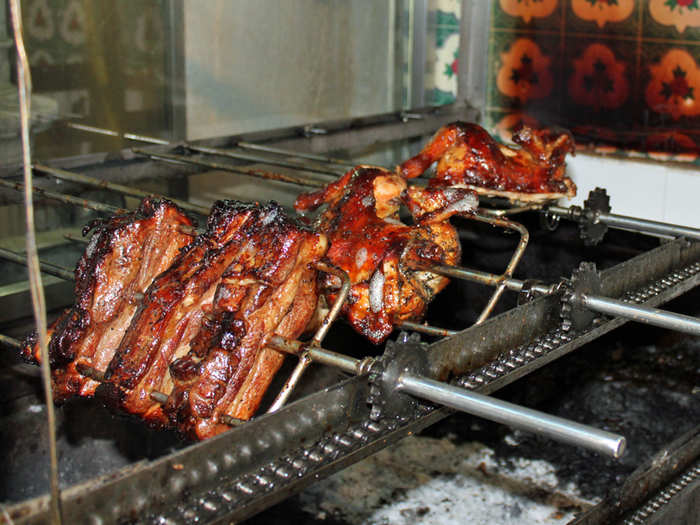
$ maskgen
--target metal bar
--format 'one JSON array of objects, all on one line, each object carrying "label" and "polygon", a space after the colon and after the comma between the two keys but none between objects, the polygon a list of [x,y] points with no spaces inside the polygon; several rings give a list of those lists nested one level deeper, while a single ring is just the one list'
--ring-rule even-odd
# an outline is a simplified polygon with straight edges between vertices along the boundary
[{"label": "metal bar", "polygon": [[[512,277],[514,271],[523,255],[529,240],[529,232],[523,225],[500,217],[490,217],[474,213],[473,218],[478,221],[516,231],[520,234],[520,239],[517,247],[511,258],[503,275],[504,279]],[[499,300],[506,287],[505,283],[501,281],[497,286],[486,306],[482,311],[475,323],[480,324],[486,320]]]},{"label": "metal bar", "polygon": [[[92,210],[112,214],[123,214],[128,213],[128,210],[110,205],[73,196],[61,193],[54,192],[33,186],[33,191],[43,197]],[[0,178],[0,185],[9,188],[19,191],[24,191],[24,184],[12,182]]]},{"label": "metal bar", "polygon": [[336,178],[344,172],[340,170],[334,171],[327,169],[313,167],[303,164],[292,162],[267,158],[253,155],[237,153],[229,150],[196,145],[187,143],[183,146],[190,150],[211,155],[223,156],[239,160],[242,160],[295,169],[326,175]]},{"label": "metal bar", "polygon": [[[545,435],[559,441],[585,447],[616,458],[621,456],[625,448],[625,437],[561,418],[493,398],[423,377],[403,373],[398,377],[396,389],[420,398],[432,401],[468,413],[517,428]],[[304,350],[312,361],[334,367],[351,374],[360,375],[368,371],[374,359],[369,357],[361,360],[317,347]],[[273,347],[282,351],[295,354],[302,351],[303,343],[275,336],[270,342]]]},{"label": "metal bar", "polygon": [[[673,224],[602,212],[596,212],[596,221],[603,223],[613,228],[635,231],[636,232],[674,236],[675,237],[683,236],[695,240],[700,240],[700,229]],[[580,212],[581,209],[572,207],[549,206],[544,210],[558,216],[573,220],[577,220],[580,215],[575,213],[576,211]]]},{"label": "metal bar", "polygon": [[[511,208],[503,208],[495,209],[483,208],[479,211],[485,215],[490,216],[501,217],[519,214],[524,212],[538,210],[542,209],[543,205],[544,204],[538,203],[528,205],[509,207]],[[485,202],[485,199],[481,198],[480,201],[481,203]]]},{"label": "metal bar", "polygon": [[292,156],[309,160],[312,160],[341,167],[348,169],[351,169],[356,166],[348,160],[344,160],[326,156],[303,152],[299,152],[286,149],[269,146],[243,141],[240,141],[235,144],[239,148],[270,153],[287,156]]},{"label": "metal bar", "polygon": [[78,123],[69,122],[65,124],[71,128],[92,133],[116,137],[120,137],[125,139],[153,144],[165,145],[169,144],[169,141],[153,137],[131,133],[121,133],[117,131],[107,129]]},{"label": "metal bar", "polygon": [[16,349],[22,349],[22,342],[12,337],[0,334],[0,344],[1,344],[9,348]]},{"label": "metal bar", "polygon": [[177,199],[173,199],[159,194],[154,193],[92,177],[83,174],[46,166],[45,165],[35,164],[33,170],[48,174],[58,179],[79,183],[94,187],[103,188],[126,195],[139,198],[155,197],[161,199],[165,199],[169,200],[181,208],[187,210],[204,215],[210,213],[208,208]]},{"label": "metal bar", "polygon": [[453,330],[407,321],[405,321],[396,326],[400,329],[423,333],[429,335],[443,337],[448,337],[456,334],[458,332]]},{"label": "metal bar", "polygon": [[[525,285],[525,281],[511,277],[507,278],[503,276],[473,269],[450,265],[432,263],[428,261],[411,261],[408,265],[414,268],[453,278],[471,281],[490,286],[496,286],[503,283],[508,290],[520,292]],[[529,288],[534,292],[541,295],[548,295],[556,291],[558,284],[549,285],[534,283]]]},{"label": "metal bar", "polygon": [[561,442],[584,447],[615,458],[620,458],[626,447],[625,437],[586,425],[547,414],[450,385],[422,377],[403,374],[398,377],[397,390],[444,405],[467,413],[505,424],[509,426],[547,436]]},{"label": "metal bar", "polygon": [[634,305],[618,300],[600,296],[584,294],[574,296],[573,300],[596,312],[617,317],[622,317],[634,321],[694,335],[700,335],[700,319],[659,309]]},{"label": "metal bar", "polygon": [[[74,274],[66,268],[46,262],[39,261],[39,266],[42,272],[55,276],[68,281],[74,280]],[[0,258],[14,262],[23,265],[27,264],[27,256],[19,253],[2,248],[0,248]]]},{"label": "metal bar", "polygon": [[286,402],[304,373],[313,360],[310,353],[312,348],[320,346],[332,324],[338,316],[351,288],[351,282],[347,273],[343,270],[334,266],[325,263],[319,262],[315,264],[316,269],[339,277],[341,281],[341,287],[334,303],[315,334],[308,348],[303,351],[299,357],[299,361],[268,410],[268,412],[273,412],[279,410]]},{"label": "metal bar", "polygon": [[131,148],[134,153],[145,156],[154,160],[171,161],[196,165],[212,169],[231,172],[233,173],[294,184],[321,188],[326,186],[328,182],[323,182],[308,178],[277,173],[237,168],[230,165],[194,159],[188,156],[165,153],[156,153],[138,148]]},{"label": "metal bar", "polygon": [[[158,459],[133,465],[101,482],[90,482],[67,489],[63,498],[65,514],[77,522],[86,515],[109,524],[127,521],[137,514],[147,522],[167,522],[163,516],[175,515],[173,522],[187,521],[176,508],[198,508],[202,498],[235,492],[232,507],[222,508],[218,518],[238,521],[367,456],[450,415],[452,411],[445,408],[413,413],[407,423],[393,426],[393,422],[370,423],[367,403],[367,378],[353,377],[284,407],[280,411],[257,418],[216,438],[197,443]],[[436,376],[462,374],[497,358],[499,354],[517,349],[522,357],[534,338],[559,325],[559,298],[551,296],[524,305],[463,331],[453,337],[441,339],[429,347],[428,358]],[[658,247],[602,272],[603,293],[619,295],[630,289],[649,289],[648,303],[657,306],[700,284],[700,262],[700,244],[677,240]],[[491,393],[521,377],[627,322],[618,317],[568,339],[547,339],[546,353],[535,359],[497,373],[497,379],[488,377],[476,387],[480,393]],[[44,495],[7,507],[12,519],[44,524],[47,520],[48,496]],[[348,427],[361,430],[353,448],[326,453],[320,463],[308,461],[308,453],[323,446]],[[275,477],[274,482],[251,493],[236,493],[236,483],[250,473],[269,472],[271,468],[291,471],[291,477]],[[203,476],[187,475],[191,472],[203,473],[203,464],[210,473],[215,466],[219,473]],[[298,468],[289,465],[289,459],[301,461]],[[118,508],[103,502],[121,501]]]},{"label": "metal bar", "polygon": [[82,244],[86,244],[89,242],[86,238],[69,233],[65,233],[64,236],[67,240],[77,243]]},{"label": "metal bar", "polygon": [[647,220],[631,217],[601,212],[597,215],[599,221],[606,224],[610,227],[665,235],[682,236],[696,240],[700,240],[700,229],[692,228],[678,225]]}]

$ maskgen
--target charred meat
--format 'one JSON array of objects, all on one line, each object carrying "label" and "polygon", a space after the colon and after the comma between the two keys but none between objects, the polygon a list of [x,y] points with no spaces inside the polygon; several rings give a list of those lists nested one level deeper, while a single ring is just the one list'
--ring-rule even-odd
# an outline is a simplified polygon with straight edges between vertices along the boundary
[{"label": "charred meat", "polygon": [[[75,270],[75,304],[61,315],[50,329],[49,354],[52,366],[54,396],[59,400],[75,395],[91,396],[97,386],[97,382],[79,372],[86,366],[101,373],[105,371],[112,358],[138,307],[141,298],[156,276],[168,268],[179,254],[180,249],[192,242],[194,238],[192,221],[175,205],[165,200],[145,199],[137,210],[131,213],[93,222],[82,233],[94,232]],[[39,347],[33,334],[28,339],[23,350],[24,358],[39,362]]]},{"label": "charred meat", "polygon": [[575,184],[565,174],[565,155],[574,151],[574,140],[568,132],[557,132],[546,130],[537,130],[524,126],[518,128],[511,138],[520,148],[512,148],[497,142],[481,127],[473,123],[455,122],[441,128],[419,154],[398,166],[396,171],[405,178],[414,178],[424,173],[433,163],[437,162],[435,175],[430,182],[430,187],[463,187],[471,189],[481,195],[502,197],[515,202],[541,202],[563,197],[572,198],[576,192]]},{"label": "charred meat", "polygon": [[[326,239],[286,217],[278,205],[259,206],[226,201],[215,204],[205,232],[186,248],[174,263],[153,282],[107,370],[106,380],[97,390],[111,405],[138,416],[156,426],[175,426],[183,433],[201,440],[227,429],[218,419],[223,414],[242,419],[248,419],[257,408],[264,393],[283,359],[281,354],[265,348],[266,340],[274,334],[296,338],[303,332],[316,307],[316,271],[311,266],[325,254]],[[150,396],[154,390],[169,396],[167,403],[156,402]]]}]

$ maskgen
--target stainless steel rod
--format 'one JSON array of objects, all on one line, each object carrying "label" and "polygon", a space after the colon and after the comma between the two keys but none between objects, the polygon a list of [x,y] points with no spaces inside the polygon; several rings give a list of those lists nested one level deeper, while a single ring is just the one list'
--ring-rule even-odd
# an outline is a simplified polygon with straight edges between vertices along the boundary
[{"label": "stainless steel rod", "polygon": [[211,155],[223,156],[230,158],[275,166],[290,168],[324,175],[329,177],[323,178],[326,183],[343,174],[342,170],[331,170],[323,168],[319,168],[289,161],[275,159],[271,158],[239,153],[223,149],[202,146],[191,144],[185,144],[185,147],[190,150]]},{"label": "stainless steel rod", "polygon": [[599,221],[611,227],[615,228],[667,235],[676,236],[682,236],[696,240],[700,240],[700,229],[692,228],[679,225],[641,219],[627,216],[605,213],[601,212],[598,216]]},{"label": "stainless steel rod", "polygon": [[0,334],[0,344],[1,344],[9,348],[16,349],[21,349],[22,345],[21,341],[12,337],[4,335],[5,334]]},{"label": "stainless steel rod", "polygon": [[[49,199],[55,200],[100,212],[115,214],[123,214],[128,213],[128,210],[106,204],[77,197],[61,193],[54,192],[33,186],[33,192]],[[9,188],[19,191],[24,191],[24,184],[12,182],[0,178],[0,185]]]},{"label": "stainless steel rod", "polygon": [[[47,262],[39,261],[40,270],[44,273],[58,277],[62,279],[70,281],[74,279],[74,273],[65,268]],[[2,248],[0,248],[0,258],[14,262],[23,265],[27,265],[27,259],[26,255],[15,252]]]},{"label": "stainless steel rod", "polygon": [[153,137],[131,133],[121,133],[116,131],[78,123],[68,122],[66,126],[79,130],[108,136],[119,137],[134,141],[163,145],[169,144],[169,141]]},{"label": "stainless steel rod", "polygon": [[226,171],[243,175],[294,184],[304,186],[317,187],[319,188],[327,186],[327,182],[323,182],[318,180],[308,178],[258,170],[238,168],[227,164],[218,163],[196,159],[184,155],[180,155],[165,153],[156,153],[138,148],[131,148],[134,153],[145,156],[154,160],[167,161],[196,165],[216,170]]},{"label": "stainless steel rod", "polygon": [[547,436],[558,441],[584,447],[618,459],[625,451],[626,441],[623,436],[527,408],[423,377],[403,374],[398,378],[397,390],[474,415],[520,429]]},{"label": "stainless steel rod", "polygon": [[167,199],[183,209],[204,215],[209,214],[209,209],[205,207],[196,205],[189,202],[171,198],[161,195],[131,187],[115,183],[89,176],[83,174],[37,164],[34,164],[33,170],[50,175],[60,180],[64,180],[117,192],[126,195],[139,198],[154,197],[161,199]]},{"label": "stainless steel rod", "polygon": [[[448,277],[453,278],[471,281],[490,286],[497,286],[502,283],[509,290],[518,292],[522,290],[525,285],[525,281],[519,279],[463,267],[450,265],[436,264],[428,262],[418,262],[409,264],[413,267]],[[556,285],[547,285],[535,283],[531,286],[531,290],[539,294],[547,295],[552,293],[556,290]]]},{"label": "stainless steel rod", "polygon": [[700,319],[659,309],[633,305],[619,300],[593,295],[581,294],[574,297],[573,301],[578,301],[588,309],[608,315],[626,318],[635,321],[694,335],[700,335]]},{"label": "stainless steel rod", "polygon": [[408,330],[423,333],[429,335],[443,337],[448,337],[454,335],[459,332],[453,330],[408,321],[404,321],[397,326],[400,330]]},{"label": "stainless steel rod", "polygon": [[[616,458],[623,454],[626,442],[624,437],[571,421],[459,388],[423,377],[406,374],[401,374],[396,385],[397,390],[490,420],[551,437],[560,441],[586,447]],[[267,345],[280,351],[297,355],[301,353],[311,361],[338,368],[348,373],[359,375],[368,371],[374,359],[369,357],[361,360],[318,347],[308,347],[296,340],[289,340],[279,336],[273,336]]]},{"label": "stainless steel rod", "polygon": [[[613,228],[628,230],[645,233],[667,235],[677,237],[682,236],[696,240],[700,240],[700,229],[626,216],[602,212],[597,213],[597,221],[605,224]],[[576,220],[577,216],[573,212],[573,208],[569,208],[557,206],[548,206],[544,211],[566,218]]]},{"label": "stainless steel rod", "polygon": [[259,144],[241,141],[235,145],[239,148],[271,153],[280,155],[291,156],[317,161],[350,169],[356,165],[347,160],[338,159],[334,158],[310,153],[293,151]]}]

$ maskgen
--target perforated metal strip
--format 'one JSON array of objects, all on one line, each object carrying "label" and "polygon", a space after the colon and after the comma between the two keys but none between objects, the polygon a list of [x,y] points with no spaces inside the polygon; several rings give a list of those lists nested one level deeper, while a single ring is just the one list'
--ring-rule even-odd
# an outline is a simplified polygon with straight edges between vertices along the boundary
[{"label": "perforated metal strip", "polygon": [[700,477],[700,460],[687,470],[676,480],[662,490],[623,522],[624,525],[642,525],[654,514],[660,510],[671,501],[671,499]]},{"label": "perforated metal strip", "polygon": [[[243,507],[286,485],[290,485],[294,482],[373,442],[378,441],[407,424],[408,420],[396,420],[386,419],[379,422],[367,421],[349,428],[346,432],[336,433],[294,453],[277,459],[250,473],[227,482],[223,482],[205,495],[192,495],[166,511],[150,517],[152,522],[163,524],[191,523],[196,520],[207,523],[238,512]],[[493,362],[458,380],[457,384],[470,389],[477,389],[538,358],[569,342],[580,334],[572,331],[566,332],[559,327],[528,344],[518,347],[504,354]],[[676,285],[700,272],[700,261],[685,268],[673,272],[661,279],[636,291],[624,295],[623,300],[636,303],[643,303],[667,289]],[[422,403],[413,418],[417,419],[429,415],[437,407]]]}]

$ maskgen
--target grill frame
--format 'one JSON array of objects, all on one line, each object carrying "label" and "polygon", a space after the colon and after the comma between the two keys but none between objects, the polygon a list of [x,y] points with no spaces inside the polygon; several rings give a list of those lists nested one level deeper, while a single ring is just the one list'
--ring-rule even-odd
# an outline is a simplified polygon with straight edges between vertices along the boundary
[{"label": "grill frame", "polygon": [[[367,376],[359,376],[306,397],[272,414],[268,414],[207,442],[196,444],[152,462],[134,464],[108,476],[70,487],[62,492],[64,517],[69,520],[90,519],[104,523],[115,523],[145,516],[151,522],[186,522],[196,516],[212,524],[247,518],[315,482],[453,413],[447,409],[436,409],[424,403],[405,421],[391,420],[378,424],[369,419]],[[438,340],[430,349],[431,374],[444,380],[452,377],[459,386],[490,394],[523,376],[627,322],[623,319],[602,321],[580,334],[564,334],[560,325],[561,297],[559,293],[534,300],[480,324]],[[455,105],[421,113],[425,118],[404,119],[401,112],[315,125],[319,129],[329,129],[325,135],[305,135],[303,126],[195,142],[203,147],[230,148],[242,140],[319,153],[329,146],[355,148],[372,144],[381,136],[382,142],[423,136],[448,121],[473,116],[473,110]],[[700,284],[700,244],[678,239],[601,272],[602,293],[615,298],[639,289],[625,299],[649,306],[657,306]],[[128,182],[155,175],[173,180],[204,170],[206,166],[171,164],[124,150],[116,157],[91,156],[53,161],[49,166],[74,170],[104,180]],[[40,523],[47,518],[49,497],[43,496],[9,506],[8,513],[16,523]],[[186,144],[149,146],[146,151],[155,155],[181,153]],[[673,273],[693,264],[693,273],[685,278],[673,277]],[[223,162],[238,171],[243,162],[227,157]],[[80,184],[61,184],[63,193],[81,188]],[[42,178],[36,184],[50,189],[54,183]],[[6,191],[2,194],[10,202],[13,196]],[[224,488],[222,480],[233,480]]]}]

